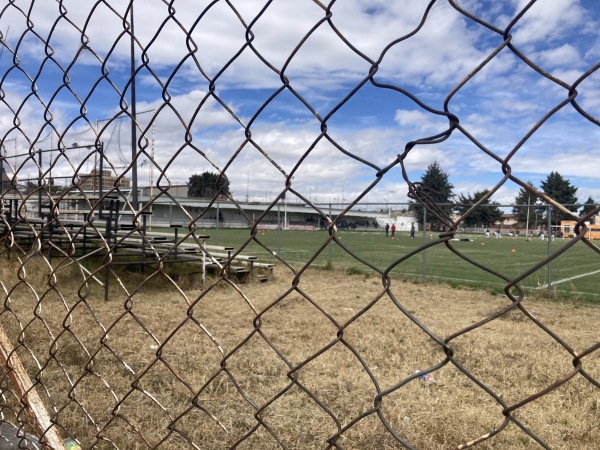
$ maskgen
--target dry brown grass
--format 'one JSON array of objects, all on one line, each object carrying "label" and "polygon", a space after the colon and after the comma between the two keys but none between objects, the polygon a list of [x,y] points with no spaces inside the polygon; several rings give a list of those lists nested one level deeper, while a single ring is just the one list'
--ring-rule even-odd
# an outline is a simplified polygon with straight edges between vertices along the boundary
[{"label": "dry brown grass", "polygon": [[[327,440],[349,425],[336,442],[343,449],[404,448],[385,427],[381,418],[404,440],[419,449],[449,449],[497,429],[504,422],[503,407],[450,361],[432,374],[438,382],[430,385],[417,379],[392,389],[418,370],[425,370],[445,360],[445,350],[395,306],[376,277],[314,270],[303,273],[296,288],[292,288],[293,275],[279,267],[271,282],[235,285],[215,280],[204,292],[184,277],[178,279],[181,292],[164,274],[121,273],[125,289],[112,282],[109,302],[102,301],[102,289],[94,283],[85,288],[82,275],[71,268],[57,271],[56,286],[48,282],[49,267],[41,257],[25,261],[18,280],[14,255],[10,262],[4,259],[0,279],[5,291],[0,323],[11,337],[25,366],[40,383],[38,388],[61,427],[88,448],[191,448],[189,441],[204,449],[225,449],[242,440],[238,449],[281,449],[274,435],[289,449],[327,448]],[[554,339],[517,309],[451,341],[455,361],[510,407],[555,383],[573,370],[572,356]],[[543,396],[515,410],[511,414],[553,449],[591,449],[600,441],[600,390],[580,374]],[[508,299],[481,292],[392,280],[391,293],[441,341],[506,306]],[[525,307],[578,353],[598,342],[599,307],[537,299],[525,299]],[[511,422],[502,432],[475,448],[540,448],[528,435]],[[583,369],[600,382],[600,360],[598,350],[583,359]],[[379,391],[386,391],[379,409],[374,413],[374,400]]]}]

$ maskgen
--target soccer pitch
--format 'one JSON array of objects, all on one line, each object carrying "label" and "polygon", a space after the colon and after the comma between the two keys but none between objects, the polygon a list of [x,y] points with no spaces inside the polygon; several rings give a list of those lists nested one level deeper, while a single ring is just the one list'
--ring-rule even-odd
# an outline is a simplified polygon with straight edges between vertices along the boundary
[{"label": "soccer pitch", "polygon": [[[255,255],[263,261],[277,262],[271,251],[277,254],[294,267],[298,268],[315,258],[312,264],[320,268],[330,266],[353,273],[376,273],[361,260],[382,271],[392,267],[391,274],[413,278],[444,281],[454,285],[469,286],[501,291],[507,283],[501,278],[469,263],[451,252],[442,241],[408,258],[407,255],[424,245],[439,240],[437,233],[417,234],[412,241],[406,232],[397,233],[393,240],[382,232],[338,231],[336,235],[340,241],[341,246],[336,243],[326,244],[328,231],[258,231],[256,239],[270,250],[269,252],[256,242],[250,240],[251,236],[250,229],[220,229],[197,230],[211,236],[209,244],[233,246],[237,250],[245,246],[241,253]],[[570,239],[555,238],[549,245],[547,240],[533,238],[529,241],[523,237],[515,239],[505,236],[499,239],[476,234],[456,234],[458,238],[467,240],[449,241],[454,249],[476,262],[511,280],[518,277],[544,260],[549,252],[553,254],[569,243]],[[600,293],[597,288],[600,283],[600,259],[597,252],[591,249],[581,241],[550,263],[551,290],[559,295],[578,296],[600,301]],[[544,265],[520,282],[530,295],[533,291],[548,292],[548,266]]]}]

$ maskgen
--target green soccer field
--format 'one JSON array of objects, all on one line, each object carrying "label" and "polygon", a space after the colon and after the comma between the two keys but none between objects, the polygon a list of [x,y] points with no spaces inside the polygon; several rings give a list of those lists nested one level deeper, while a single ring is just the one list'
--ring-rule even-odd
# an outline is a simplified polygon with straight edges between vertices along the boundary
[{"label": "green soccer field", "polygon": [[[463,285],[488,288],[500,291],[507,283],[502,278],[465,261],[448,249],[444,243],[436,244],[410,257],[406,256],[424,245],[437,241],[438,234],[428,234],[426,238],[420,233],[412,241],[405,232],[397,233],[395,239],[386,238],[382,232],[338,231],[341,246],[335,243],[327,244],[328,233],[324,231],[259,231],[256,237],[269,251],[254,241],[247,242],[251,238],[249,229],[222,229],[197,230],[202,234],[210,235],[209,244],[228,245],[236,248],[245,247],[240,253],[255,255],[264,261],[276,261],[272,251],[296,268],[306,264],[314,258],[313,265],[324,267],[330,263],[333,267],[347,270],[351,273],[376,273],[364,263],[383,271],[391,267],[392,274],[443,281],[455,285]],[[515,239],[505,236],[500,239],[472,234],[457,236],[468,240],[458,240],[449,242],[457,252],[511,280],[519,277],[547,257],[549,251],[555,253],[569,243],[570,239],[556,239],[548,245],[548,241],[535,238],[529,241],[522,237]],[[600,301],[600,293],[597,288],[600,283],[600,259],[597,252],[579,242],[550,263],[551,290],[557,294],[583,297]],[[521,285],[529,291],[548,292],[548,266],[544,265],[522,280]]]}]

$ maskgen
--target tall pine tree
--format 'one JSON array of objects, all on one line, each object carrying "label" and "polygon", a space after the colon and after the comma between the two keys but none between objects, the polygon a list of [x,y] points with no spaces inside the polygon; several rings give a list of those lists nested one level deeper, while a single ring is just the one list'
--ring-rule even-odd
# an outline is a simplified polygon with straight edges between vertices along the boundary
[{"label": "tall pine tree", "polygon": [[[579,208],[576,204],[577,200],[576,193],[578,188],[571,185],[569,181],[565,179],[557,172],[552,171],[546,180],[541,183],[541,188],[547,196],[560,203],[567,209],[574,212]],[[561,220],[568,220],[572,218],[567,214],[561,211],[552,210],[552,224],[554,225],[559,224]]]},{"label": "tall pine tree", "polygon": [[[530,223],[536,214],[542,217],[547,207],[537,205],[536,202],[539,199],[525,188],[521,188],[515,200],[515,206],[513,206],[512,211],[515,216],[515,219],[521,224],[527,226],[528,220]],[[532,183],[528,180],[527,184],[535,189]]]},{"label": "tall pine tree", "polygon": [[[496,221],[500,221],[502,217],[502,213],[497,202],[491,202],[489,198],[488,198],[478,207],[473,210],[468,216],[464,218],[463,223],[469,227],[482,225],[485,227],[493,227]],[[470,194],[466,195],[460,194],[456,208],[456,212],[462,215],[467,212],[472,206],[483,198],[488,195],[489,190],[487,190],[477,192],[471,196]]]},{"label": "tall pine tree", "polygon": [[[454,186],[449,181],[448,174],[444,172],[437,161],[429,165],[422,177],[419,189],[427,194],[427,195],[435,205],[435,207],[442,215],[449,216],[452,212],[454,207],[452,202]],[[430,230],[441,230],[442,222],[433,212],[427,211],[427,222],[430,226]],[[423,215],[424,205],[418,201],[410,201],[409,210],[414,211],[417,218],[421,223]]]},{"label": "tall pine tree", "polygon": [[598,204],[590,195],[586,201],[583,206],[582,209],[581,214],[582,216],[587,214],[593,210],[595,209]]}]

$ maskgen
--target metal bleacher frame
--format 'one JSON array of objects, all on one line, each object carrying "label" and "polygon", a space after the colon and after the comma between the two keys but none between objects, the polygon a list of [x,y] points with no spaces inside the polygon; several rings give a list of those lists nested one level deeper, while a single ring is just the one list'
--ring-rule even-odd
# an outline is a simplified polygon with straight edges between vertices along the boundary
[{"label": "metal bleacher frame", "polygon": [[[8,225],[0,236],[11,241],[7,246],[17,243],[19,249],[24,252],[27,245],[33,245],[36,240],[40,239],[40,246],[47,246],[47,255],[49,262],[54,257],[71,258],[72,262],[62,267],[75,263],[95,281],[104,287],[104,298],[108,301],[110,282],[110,267],[119,265],[138,266],[143,273],[145,266],[152,266],[176,263],[199,264],[201,287],[205,287],[207,270],[215,270],[223,277],[233,276],[238,280],[243,282],[251,278],[255,268],[265,268],[269,274],[273,270],[274,264],[258,262],[257,256],[234,254],[234,247],[228,246],[207,245],[210,235],[196,235],[192,230],[184,238],[180,238],[180,230],[185,228],[185,224],[169,224],[174,233],[161,233],[146,230],[148,213],[143,212],[138,216],[142,218],[141,224],[134,222],[135,216],[131,213],[120,211],[120,201],[118,196],[105,196],[94,218],[86,215],[83,220],[60,219],[61,215],[70,214],[70,210],[63,210],[59,212],[58,203],[39,205],[39,217],[19,218],[19,199],[4,199],[5,221]],[[104,280],[99,279],[83,266],[82,260],[106,249],[107,244],[112,261],[104,268]],[[94,228],[100,233],[90,233],[87,226],[97,221],[102,225]],[[263,282],[269,280],[268,276],[254,274],[257,280]],[[193,235],[194,243],[185,243]]]}]

